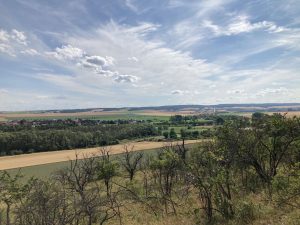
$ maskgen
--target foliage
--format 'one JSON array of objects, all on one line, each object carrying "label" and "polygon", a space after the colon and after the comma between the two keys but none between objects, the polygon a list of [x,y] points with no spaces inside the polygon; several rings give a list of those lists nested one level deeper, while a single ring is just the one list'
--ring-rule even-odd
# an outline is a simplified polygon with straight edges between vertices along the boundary
[{"label": "foliage", "polygon": [[[102,148],[99,154],[88,156],[82,160],[77,160],[70,162],[70,166],[56,173],[47,182],[36,179],[32,179],[25,184],[20,183],[21,175],[12,176],[7,172],[0,173],[0,198],[1,202],[0,223],[6,218],[5,225],[54,225],[89,225],[109,223],[116,224],[141,224],[145,223],[152,224],[212,224],[269,224],[282,223],[295,224],[299,220],[300,192],[300,176],[299,145],[300,131],[298,118],[288,118],[278,115],[268,116],[256,114],[251,122],[242,119],[227,121],[222,126],[218,125],[212,137],[191,149],[184,145],[184,139],[187,134],[187,130],[181,130],[182,144],[164,146],[158,153],[145,157],[141,154],[132,152],[132,147],[128,146],[124,147],[125,154],[117,158],[110,158],[109,148]],[[124,180],[124,176],[129,176],[130,181]]]},{"label": "foliage", "polygon": [[135,124],[111,125],[105,124],[107,125],[65,127],[65,129],[57,130],[53,129],[49,130],[45,130],[35,129],[18,131],[0,132],[0,154],[4,154],[8,155],[20,150],[23,153],[46,151],[50,151],[67,149],[82,148],[93,146],[101,146],[119,143],[118,140],[130,139],[157,135],[157,131],[153,125],[149,124]]}]

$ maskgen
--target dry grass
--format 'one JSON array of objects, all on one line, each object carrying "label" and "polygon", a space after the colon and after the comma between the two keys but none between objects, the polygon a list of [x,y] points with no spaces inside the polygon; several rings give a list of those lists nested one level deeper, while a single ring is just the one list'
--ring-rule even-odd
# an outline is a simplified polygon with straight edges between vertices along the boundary
[{"label": "dry grass", "polygon": [[294,112],[287,112],[287,116],[290,117],[296,116],[300,116],[300,111],[296,111]]},{"label": "dry grass", "polygon": [[[32,166],[52,163],[61,162],[67,161],[76,159],[76,154],[80,160],[85,157],[91,157],[97,154],[99,155],[99,146],[94,148],[67,150],[57,151],[36,153],[19,155],[13,156],[8,156],[0,157],[0,170],[4,170]],[[170,142],[147,142],[133,142],[128,144],[134,145],[134,151],[146,150],[151,149],[159,148],[165,145],[170,144]],[[123,152],[124,143],[123,144],[115,145],[107,147],[111,154],[118,154]],[[186,144],[190,144],[199,142],[199,140],[191,140],[186,142]],[[173,144],[177,144],[174,141]]]},{"label": "dry grass", "polygon": [[[141,224],[146,225],[193,225],[197,224],[206,225],[204,212],[200,209],[199,214],[195,214],[195,209],[201,208],[201,203],[198,199],[197,191],[191,193],[191,194],[187,202],[180,202],[180,204],[177,208],[177,215],[171,214],[167,215],[163,214],[156,216],[148,209],[144,206],[138,203],[129,202],[121,211],[122,215],[122,221],[124,225],[137,225]],[[273,202],[266,201],[266,199],[262,197],[262,193],[254,195],[244,196],[247,200],[254,203],[256,212],[250,223],[246,223],[236,218],[232,220],[225,220],[220,217],[218,213],[215,214],[215,222],[211,224],[220,225],[240,225],[244,224],[261,225],[300,225],[300,209],[291,208],[287,206],[280,207]],[[116,219],[108,222],[109,225],[117,224]]]}]

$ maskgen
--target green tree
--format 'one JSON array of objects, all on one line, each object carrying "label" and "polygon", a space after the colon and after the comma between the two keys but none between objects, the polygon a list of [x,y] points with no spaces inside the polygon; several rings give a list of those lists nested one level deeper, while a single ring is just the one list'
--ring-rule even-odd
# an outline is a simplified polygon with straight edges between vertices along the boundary
[{"label": "green tree", "polygon": [[172,139],[177,139],[177,135],[174,128],[171,128],[169,133],[169,137]]},{"label": "green tree", "polygon": [[132,181],[136,172],[137,172],[138,166],[141,162],[143,157],[143,153],[142,152],[136,153],[133,152],[134,146],[130,146],[126,145],[124,147],[124,154],[123,152],[121,163],[122,165],[128,173],[130,181]]},{"label": "green tree", "polygon": [[175,204],[172,198],[173,191],[175,187],[175,179],[178,171],[182,167],[182,162],[179,155],[176,153],[172,147],[165,147],[162,151],[158,153],[157,158],[151,162],[150,167],[153,172],[154,179],[157,180],[159,193],[160,198],[163,203],[165,208],[165,212],[168,213],[168,206],[171,205],[173,212],[176,213]]},{"label": "green tree", "polygon": [[168,131],[164,131],[163,134],[164,138],[167,139],[168,139],[169,135],[169,132]]},{"label": "green tree", "polygon": [[22,184],[19,179],[23,176],[19,173],[15,174],[17,175],[12,175],[6,171],[2,171],[0,174],[0,201],[5,204],[6,208],[6,225],[10,225],[11,223],[11,209],[13,205],[20,201],[27,187],[27,186]]},{"label": "green tree", "polygon": [[243,123],[235,122],[226,124],[221,128],[219,130],[217,137],[219,141],[224,147],[228,153],[233,159],[237,163],[241,165],[246,165],[253,168],[264,183],[270,185],[272,180],[277,173],[277,169],[281,163],[293,154],[293,152],[297,150],[297,143],[300,139],[300,123],[298,118],[288,118],[279,114],[274,115],[266,118],[254,126],[249,128],[245,127]]},{"label": "green tree", "polygon": [[204,211],[206,216],[209,223],[213,220],[214,211],[218,212],[227,219],[233,218],[234,214],[234,208],[232,202],[232,192],[233,178],[232,169],[230,163],[223,154],[222,148],[221,150],[214,141],[204,143],[197,148],[192,151],[191,156],[191,161],[189,165],[189,170],[193,185],[198,189],[201,202],[202,202]]},{"label": "green tree", "polygon": [[106,148],[102,148],[101,151],[101,156],[97,163],[96,171],[98,179],[103,180],[106,187],[106,192],[108,197],[110,195],[111,185],[111,181],[113,177],[117,175],[117,170],[119,166],[117,162],[110,159],[110,157],[109,150]]}]

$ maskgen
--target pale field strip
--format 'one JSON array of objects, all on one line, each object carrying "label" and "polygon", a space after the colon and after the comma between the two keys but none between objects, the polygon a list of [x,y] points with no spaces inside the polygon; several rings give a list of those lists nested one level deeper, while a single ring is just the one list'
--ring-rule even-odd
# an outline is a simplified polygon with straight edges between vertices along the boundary
[{"label": "pale field strip", "polygon": [[[76,154],[79,160],[87,157],[99,156],[101,147],[95,147],[93,148],[80,149],[68,150],[64,150],[58,151],[46,152],[27,154],[12,156],[6,156],[0,157],[0,170],[5,170],[10,169],[21,168],[31,166],[47,164],[72,160],[76,160]],[[137,151],[153,149],[162,147],[168,145],[173,144],[171,145],[181,144],[181,142],[132,142],[130,143],[126,143],[126,145],[134,146],[133,151]],[[112,155],[122,153],[124,152],[124,144],[117,144],[119,145],[114,145],[106,147]],[[191,144],[201,142],[201,140],[189,140],[184,142],[187,144]]]}]

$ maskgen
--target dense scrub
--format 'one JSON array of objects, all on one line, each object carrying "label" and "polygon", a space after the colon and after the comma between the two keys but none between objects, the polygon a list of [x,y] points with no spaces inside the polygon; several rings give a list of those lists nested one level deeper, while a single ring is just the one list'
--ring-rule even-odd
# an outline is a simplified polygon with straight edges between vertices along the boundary
[{"label": "dense scrub", "polygon": [[300,212],[300,122],[298,118],[286,118],[280,115],[268,116],[257,114],[253,116],[251,125],[243,120],[227,122],[215,132],[215,137],[189,150],[184,144],[173,146],[165,146],[155,155],[146,156],[141,153],[133,153],[130,146],[124,146],[124,154],[116,158],[112,158],[106,148],[99,150],[99,157],[89,158],[73,161],[70,167],[57,172],[47,181],[33,179],[24,184],[20,180],[18,176],[12,176],[6,172],[2,172],[0,189],[2,208],[0,219],[0,224],[33,225],[50,225],[136,224],[272,224],[299,224]]}]

